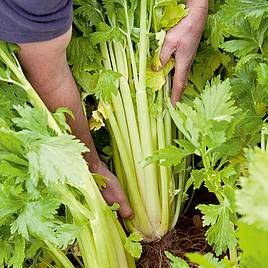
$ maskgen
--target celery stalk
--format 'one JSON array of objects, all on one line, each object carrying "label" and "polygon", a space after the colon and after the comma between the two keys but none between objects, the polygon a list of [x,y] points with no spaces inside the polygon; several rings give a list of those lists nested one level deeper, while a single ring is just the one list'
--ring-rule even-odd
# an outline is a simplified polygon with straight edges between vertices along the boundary
[{"label": "celery stalk", "polygon": [[124,106],[128,128],[130,135],[129,134],[130,139],[129,139],[132,151],[132,155],[134,160],[135,170],[137,175],[136,178],[138,182],[141,195],[144,201],[146,193],[143,188],[144,182],[144,173],[140,163],[142,159],[142,155],[140,137],[133,103],[128,82],[128,75],[126,67],[125,69],[127,59],[126,58],[125,52],[120,43],[114,43],[114,48],[117,62],[118,70],[122,75],[120,79],[120,90]]},{"label": "celery stalk", "polygon": [[129,194],[129,199],[132,206],[136,214],[134,219],[132,220],[134,227],[137,226],[137,231],[142,232],[143,235],[150,237],[151,233],[152,227],[149,220],[143,205],[141,197],[139,193],[138,185],[135,179],[135,169],[133,163],[125,148],[124,141],[122,137],[115,118],[112,112],[112,110],[109,104],[106,104],[105,106],[107,110],[106,114],[107,114],[110,125],[113,130],[114,135],[120,154],[126,177],[128,187],[127,190]]},{"label": "celery stalk", "polygon": [[63,268],[74,268],[74,266],[72,264],[63,252],[56,247],[51,243],[47,241],[45,241],[45,243],[49,251],[55,259],[57,261],[61,264]]},{"label": "celery stalk", "polygon": [[[149,112],[147,96],[146,89],[146,78],[147,56],[147,46],[148,42],[147,29],[147,0],[140,0],[140,32],[139,55],[139,85],[136,89],[137,108],[138,116],[139,129],[141,137],[141,146],[143,154],[143,159],[153,154],[152,136]],[[161,217],[161,211],[158,187],[156,166],[154,163],[149,165],[144,168],[145,176],[145,185],[146,199],[145,204],[147,213],[155,230],[154,231],[158,234],[160,225]]]},{"label": "celery stalk", "polygon": [[[124,139],[125,139],[125,143],[128,148],[129,153],[131,153],[131,149],[129,141],[129,137],[127,125],[126,120],[125,111],[123,105],[121,94],[119,91],[117,95],[112,97],[112,102],[114,111],[119,127]],[[109,49],[107,48],[107,44],[104,43],[100,45],[101,53],[104,59],[103,62],[105,68],[109,70],[112,70],[117,71],[117,67],[114,55],[113,49],[111,44],[108,44]]]},{"label": "celery stalk", "polygon": [[[160,172],[160,176],[161,180],[160,183],[161,191],[160,189],[161,195],[161,203],[162,207],[161,222],[161,226],[160,231],[161,235],[165,234],[169,228],[169,191],[170,182],[168,168],[163,166],[159,166]],[[163,92],[161,89],[158,93],[157,100],[158,108],[159,110],[157,118],[157,123],[158,145],[158,149],[160,150],[165,148],[166,146],[166,142],[164,125],[163,116]]]}]

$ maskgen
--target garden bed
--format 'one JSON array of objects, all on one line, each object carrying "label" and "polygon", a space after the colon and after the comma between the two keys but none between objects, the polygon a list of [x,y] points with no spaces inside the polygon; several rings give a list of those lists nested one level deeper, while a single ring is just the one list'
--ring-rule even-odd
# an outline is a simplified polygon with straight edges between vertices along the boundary
[{"label": "garden bed", "polygon": [[[212,247],[208,245],[208,244],[205,238],[205,229],[202,225],[201,215],[199,210],[195,209],[195,205],[202,203],[215,203],[216,201],[215,197],[203,188],[196,193],[190,206],[186,213],[180,218],[174,230],[171,231],[167,234],[159,241],[148,243],[143,243],[143,252],[141,257],[137,264],[137,268],[169,268],[170,266],[169,261],[165,255],[164,251],[168,251],[174,255],[181,258],[185,258],[185,254],[191,252],[198,252],[202,254],[212,251]],[[190,267],[198,267],[198,266],[190,263]]]}]

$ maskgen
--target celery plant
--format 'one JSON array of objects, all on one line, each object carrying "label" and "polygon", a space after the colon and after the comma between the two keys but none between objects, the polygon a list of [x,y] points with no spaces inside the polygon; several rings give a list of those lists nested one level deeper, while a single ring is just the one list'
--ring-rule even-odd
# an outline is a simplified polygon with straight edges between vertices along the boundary
[{"label": "celery plant", "polygon": [[73,39],[69,48],[69,62],[72,67],[73,73],[82,90],[84,96],[94,93],[99,102],[99,110],[106,119],[113,140],[114,158],[117,174],[133,208],[135,213],[135,219],[124,222],[130,231],[138,231],[146,240],[154,240],[164,235],[176,221],[180,197],[174,194],[178,183],[173,177],[170,167],[159,166],[155,163],[146,161],[152,154],[172,143],[171,120],[166,105],[169,100],[171,86],[169,74],[174,64],[172,60],[160,72],[153,72],[151,66],[160,67],[159,53],[165,36],[165,31],[172,27],[188,13],[184,5],[174,1],[118,0],[120,1],[75,0],[74,19],[78,32],[82,32],[83,36],[77,36]]},{"label": "celery plant", "polygon": [[[0,41],[0,80],[16,85],[26,93],[29,101],[34,108],[24,103],[19,106],[13,107],[13,103],[4,103],[5,110],[10,116],[5,120],[5,113],[1,116],[0,143],[0,183],[1,191],[0,198],[8,202],[2,202],[0,208],[1,218],[7,218],[2,222],[11,221],[10,235],[15,234],[21,246],[15,253],[11,249],[12,260],[16,261],[15,267],[22,267],[24,256],[25,242],[30,243],[32,237],[43,242],[57,263],[64,267],[74,267],[60,249],[65,247],[77,237],[85,268],[94,267],[106,268],[135,267],[134,259],[123,249],[126,237],[114,214],[104,201],[94,180],[88,169],[86,162],[82,158],[81,153],[87,151],[86,147],[66,133],[66,129],[58,126],[66,126],[65,122],[57,122],[41,100],[25,77],[15,55],[16,47]],[[56,210],[61,202],[65,204],[72,216],[72,222],[64,224],[57,220]],[[12,201],[12,197],[16,197],[19,202]],[[10,89],[6,86],[6,90]]]}]

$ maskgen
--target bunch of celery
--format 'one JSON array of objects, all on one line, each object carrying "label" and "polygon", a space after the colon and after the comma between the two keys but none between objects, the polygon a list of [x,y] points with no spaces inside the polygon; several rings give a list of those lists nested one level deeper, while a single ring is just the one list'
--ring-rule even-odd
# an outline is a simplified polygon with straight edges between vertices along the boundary
[{"label": "bunch of celery", "polygon": [[[67,109],[60,110],[53,115],[49,112],[30,84],[25,77],[15,55],[16,47],[0,41],[0,80],[5,81],[0,84],[0,91],[2,95],[0,99],[0,192],[0,226],[1,232],[0,239],[0,265],[5,265],[16,267],[24,267],[24,260],[34,256],[40,246],[46,249],[59,267],[72,268],[74,267],[61,250],[77,239],[85,268],[97,267],[102,268],[135,267],[134,259],[124,250],[124,244],[132,242],[127,240],[124,232],[111,208],[105,203],[93,178],[81,154],[87,150],[85,146],[66,133],[68,127],[64,120],[63,112]],[[64,204],[66,208],[67,221],[56,214],[60,204]]]},{"label": "bunch of celery", "polygon": [[[174,64],[172,60],[160,72],[154,72],[151,67],[153,64],[157,68],[161,65],[159,57],[161,47],[165,37],[165,31],[173,26],[187,14],[184,4],[178,4],[177,0],[162,1],[130,0],[103,1],[91,0],[75,0],[74,20],[78,33],[73,39],[69,49],[69,62],[76,80],[83,90],[83,95],[94,94],[99,101],[99,109],[93,115],[93,128],[102,126],[101,115],[107,120],[109,130],[112,137],[113,154],[116,173],[135,213],[135,219],[124,222],[130,231],[139,231],[147,241],[156,239],[162,236],[171,228],[175,226],[179,215],[184,181],[175,181],[170,168],[146,160],[157,151],[164,148],[172,143],[172,136],[171,119],[165,104],[169,101],[171,83],[169,74]],[[80,31],[84,36],[78,36]]]}]

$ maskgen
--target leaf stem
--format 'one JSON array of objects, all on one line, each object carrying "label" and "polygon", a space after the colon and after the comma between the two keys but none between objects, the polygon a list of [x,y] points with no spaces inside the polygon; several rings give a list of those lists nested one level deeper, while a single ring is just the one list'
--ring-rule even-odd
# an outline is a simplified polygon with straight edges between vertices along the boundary
[{"label": "leaf stem", "polygon": [[74,267],[70,261],[62,251],[57,248],[51,243],[47,241],[44,241],[49,250],[56,259],[62,266],[62,267],[67,268],[74,268]]}]

